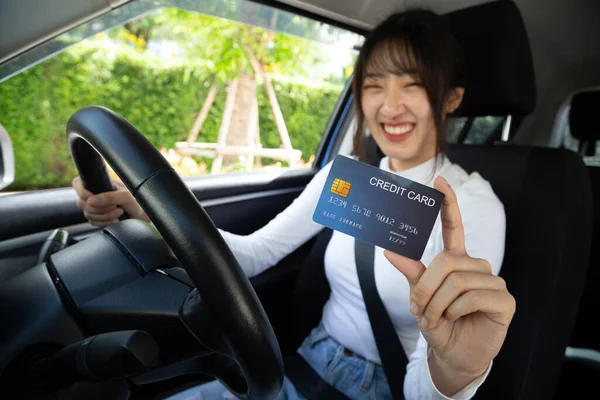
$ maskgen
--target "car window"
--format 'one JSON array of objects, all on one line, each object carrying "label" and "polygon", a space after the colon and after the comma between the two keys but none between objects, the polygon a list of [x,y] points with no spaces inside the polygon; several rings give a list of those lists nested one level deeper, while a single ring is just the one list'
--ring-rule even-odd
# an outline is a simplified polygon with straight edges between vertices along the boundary
[{"label": "car window", "polygon": [[[569,124],[568,122],[569,116],[569,108],[568,105],[564,112],[562,113],[560,122],[562,143],[564,147],[575,152],[579,152],[580,141],[571,135]],[[595,154],[592,156],[583,156],[584,160],[587,165],[600,165],[600,141],[597,141],[596,144]]]},{"label": "car window", "polygon": [[239,0],[216,0],[206,1],[173,0],[135,2],[63,35],[0,69],[0,122],[10,134],[15,152],[15,182],[5,190],[15,191],[69,186],[76,172],[69,154],[64,130],[69,117],[78,109],[90,105],[105,106],[121,115],[141,131],[181,175],[185,176],[259,170],[271,168],[303,168],[311,165],[328,120],[348,78],[357,55],[354,47],[363,42],[363,36],[310,19],[257,4]]},{"label": "car window", "polygon": [[447,130],[447,140],[451,143],[480,144],[492,143],[497,140],[500,140],[503,126],[506,117],[500,116],[482,116],[480,117],[459,117],[449,119]]}]

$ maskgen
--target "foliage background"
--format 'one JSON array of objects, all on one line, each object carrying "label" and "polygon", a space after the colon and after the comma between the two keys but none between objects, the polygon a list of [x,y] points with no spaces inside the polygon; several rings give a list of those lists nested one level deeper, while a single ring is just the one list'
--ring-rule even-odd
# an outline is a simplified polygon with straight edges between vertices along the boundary
[{"label": "foliage background", "polygon": [[[77,174],[70,157],[66,141],[65,128],[69,117],[78,109],[89,105],[100,105],[110,108],[131,122],[157,147],[173,148],[176,141],[184,141],[201,107],[212,82],[213,70],[204,62],[174,61],[148,57],[143,53],[121,50],[107,49],[102,42],[83,42],[77,46],[0,84],[0,122],[10,134],[15,153],[16,177],[9,190],[25,190],[69,186],[73,177]],[[304,82],[295,82],[282,76],[273,76],[273,83],[293,146],[303,152],[303,161],[308,161],[318,145],[325,126],[342,89],[342,85],[325,83],[314,85]],[[266,94],[261,84],[258,89],[259,112],[262,147],[279,147],[280,139],[272,117]],[[216,142],[227,91],[222,86],[197,141]]]}]

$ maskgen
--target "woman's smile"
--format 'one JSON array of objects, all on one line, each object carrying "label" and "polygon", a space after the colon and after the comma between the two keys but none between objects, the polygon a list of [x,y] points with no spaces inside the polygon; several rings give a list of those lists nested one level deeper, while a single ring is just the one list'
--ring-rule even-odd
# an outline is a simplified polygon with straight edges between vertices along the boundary
[{"label": "woman's smile", "polygon": [[406,140],[415,130],[415,124],[411,122],[389,122],[385,123],[381,123],[380,125],[384,133],[385,137],[389,140],[393,142],[398,142]]}]

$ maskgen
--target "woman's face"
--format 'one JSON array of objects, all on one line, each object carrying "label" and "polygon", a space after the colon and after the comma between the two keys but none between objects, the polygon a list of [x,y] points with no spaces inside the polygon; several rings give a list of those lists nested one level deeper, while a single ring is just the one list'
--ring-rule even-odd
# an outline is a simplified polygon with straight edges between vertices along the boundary
[{"label": "woman's face", "polygon": [[434,156],[436,152],[436,129],[431,106],[424,88],[415,76],[408,74],[397,75],[390,72],[378,72],[367,69],[365,78],[363,82],[361,104],[365,122],[374,139],[383,153],[391,158],[391,163],[397,163],[399,168],[392,169],[405,169],[419,164]]}]

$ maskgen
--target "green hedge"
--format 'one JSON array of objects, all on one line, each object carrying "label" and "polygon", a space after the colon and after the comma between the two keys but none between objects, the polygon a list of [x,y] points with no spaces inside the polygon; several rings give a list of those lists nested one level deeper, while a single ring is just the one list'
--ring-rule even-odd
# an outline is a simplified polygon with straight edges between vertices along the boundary
[{"label": "green hedge", "polygon": [[[173,148],[175,142],[184,140],[208,92],[210,84],[207,69],[201,61],[194,65],[169,63],[134,53],[88,45],[79,45],[0,84],[0,121],[10,134],[15,152],[16,173],[15,182],[6,190],[27,190],[69,186],[72,179],[77,173],[71,161],[65,137],[65,129],[68,118],[79,108],[90,105],[100,105],[110,108],[124,117],[145,134],[156,147]],[[342,87],[326,84],[318,87],[281,80],[273,82],[293,146],[302,151],[305,162],[314,153]],[[280,141],[264,89],[259,87],[260,132],[263,146],[279,147]],[[226,95],[222,87],[199,136],[198,141],[216,141]]]}]

